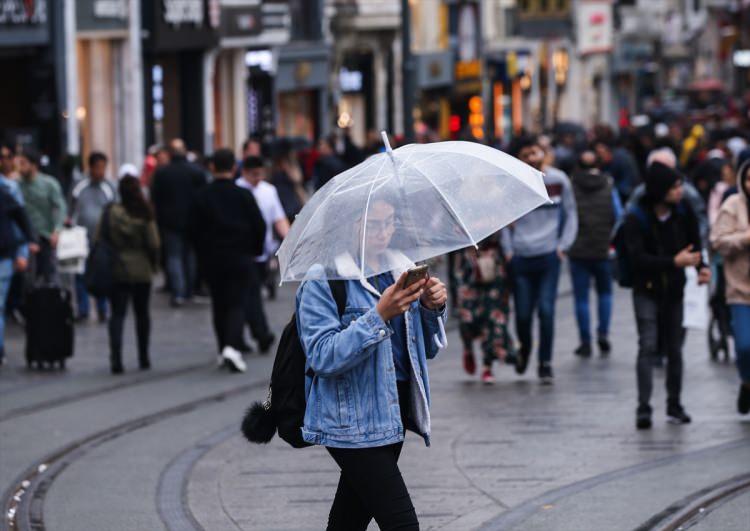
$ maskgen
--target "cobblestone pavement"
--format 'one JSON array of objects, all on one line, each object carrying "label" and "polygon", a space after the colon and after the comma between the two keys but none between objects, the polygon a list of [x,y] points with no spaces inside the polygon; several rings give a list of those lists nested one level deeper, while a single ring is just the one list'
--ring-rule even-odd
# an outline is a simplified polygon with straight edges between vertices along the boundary
[{"label": "cobblestone pavement", "polygon": [[[277,440],[266,446],[249,445],[236,433],[240,416],[251,400],[262,398],[273,357],[251,354],[246,375],[230,375],[216,369],[207,304],[197,304],[174,312],[160,295],[155,296],[153,372],[137,372],[132,337],[125,353],[127,373],[119,379],[108,375],[105,327],[92,323],[77,328],[77,352],[66,373],[25,371],[20,329],[9,327],[9,361],[0,372],[0,490],[18,528],[59,530],[151,530],[156,529],[257,530],[323,529],[339,475],[333,462],[321,448],[294,450]],[[704,512],[698,529],[750,529],[747,490],[740,487],[750,474],[750,420],[734,414],[737,377],[733,366],[708,362],[704,333],[690,332],[686,344],[685,404],[695,421],[688,427],[666,425],[663,408],[662,370],[656,372],[654,429],[646,433],[634,430],[635,383],[634,379],[635,331],[628,292],[616,293],[611,357],[580,360],[571,354],[578,341],[570,296],[558,300],[555,351],[556,384],[551,388],[538,385],[533,364],[526,376],[518,377],[510,367],[497,367],[495,386],[484,386],[461,371],[459,340],[455,329],[449,333],[450,347],[431,365],[433,428],[433,446],[428,448],[415,436],[408,436],[400,464],[424,529],[616,529],[657,528],[680,509],[688,510],[700,497],[739,484],[738,490]],[[292,308],[293,289],[284,287],[267,309],[273,327],[280,331]],[[8,529],[7,514],[0,529]]]}]

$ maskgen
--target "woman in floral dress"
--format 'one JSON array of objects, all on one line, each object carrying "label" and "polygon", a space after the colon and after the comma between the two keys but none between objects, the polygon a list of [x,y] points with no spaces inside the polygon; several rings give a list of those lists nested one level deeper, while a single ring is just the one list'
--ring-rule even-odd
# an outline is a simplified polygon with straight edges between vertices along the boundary
[{"label": "woman in floral dress", "polygon": [[492,362],[496,359],[512,365],[515,359],[512,339],[508,331],[509,298],[510,294],[504,256],[501,251],[498,233],[480,242],[478,251],[472,247],[456,254],[457,263],[455,268],[456,280],[458,287],[458,305],[460,321],[460,332],[463,344],[463,363],[465,371],[469,374],[476,373],[476,364],[473,351],[473,342],[480,338],[483,357],[482,381],[487,384],[493,384]]}]

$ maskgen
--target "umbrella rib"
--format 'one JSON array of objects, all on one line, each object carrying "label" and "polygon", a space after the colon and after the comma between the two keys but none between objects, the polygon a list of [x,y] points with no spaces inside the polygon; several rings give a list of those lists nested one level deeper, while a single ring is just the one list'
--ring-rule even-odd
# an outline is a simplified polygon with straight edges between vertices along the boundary
[{"label": "umbrella rib", "polygon": [[[323,200],[320,205],[311,216],[307,224],[303,228],[302,232],[297,240],[297,244],[291,252],[287,267],[291,265],[299,247],[299,245],[302,241],[304,236],[311,225],[313,220],[322,209],[325,204],[335,195],[338,190],[344,186],[350,179],[356,175],[356,173],[354,173],[342,181],[332,193]],[[374,158],[369,161],[371,165]],[[279,252],[278,250],[276,254],[278,256]]]},{"label": "umbrella rib", "polygon": [[366,235],[367,227],[367,217],[369,209],[370,200],[372,195],[372,191],[382,171],[386,161],[384,159],[384,164],[382,164],[371,184],[371,187],[367,197],[363,219],[362,228],[363,226],[362,234],[361,253],[360,278],[364,279],[364,266],[365,244]]},{"label": "umbrella rib", "polygon": [[[339,195],[347,193],[355,190],[359,188],[367,186],[372,184],[372,182],[376,182],[379,178],[376,176],[373,181],[367,182],[360,184],[353,185],[353,186],[344,190],[340,190],[340,192],[338,188],[330,195]],[[393,176],[388,176],[380,179],[381,180],[386,181]]]},{"label": "umbrella rib", "polygon": [[447,206],[450,214],[468,237],[475,248],[478,248],[477,244],[475,240],[449,200],[438,185],[426,174],[415,167],[411,168],[428,181],[438,193],[443,201]]}]

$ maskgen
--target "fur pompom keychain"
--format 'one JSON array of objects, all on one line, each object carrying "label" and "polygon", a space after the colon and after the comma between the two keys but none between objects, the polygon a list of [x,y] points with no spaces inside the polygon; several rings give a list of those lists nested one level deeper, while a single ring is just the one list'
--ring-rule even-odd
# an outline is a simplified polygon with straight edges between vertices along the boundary
[{"label": "fur pompom keychain", "polygon": [[269,388],[269,396],[265,402],[254,402],[246,412],[243,418],[241,426],[241,430],[246,439],[250,442],[264,444],[270,442],[276,432],[276,422],[271,407],[271,391]]}]

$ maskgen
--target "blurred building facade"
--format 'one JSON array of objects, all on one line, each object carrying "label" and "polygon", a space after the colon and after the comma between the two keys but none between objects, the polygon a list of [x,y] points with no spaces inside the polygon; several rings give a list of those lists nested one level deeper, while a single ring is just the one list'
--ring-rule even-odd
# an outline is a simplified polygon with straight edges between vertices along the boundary
[{"label": "blurred building facade", "polygon": [[[354,143],[363,145],[372,131],[386,130],[402,136],[405,117],[411,114],[418,140],[465,138],[497,143],[505,142],[522,131],[547,131],[563,123],[628,125],[636,115],[658,112],[679,112],[681,105],[713,105],[727,95],[743,95],[750,85],[750,0],[224,0],[0,0],[0,62],[5,82],[0,85],[0,135],[4,141],[39,147],[55,163],[67,152],[86,155],[94,149],[106,152],[115,164],[141,161],[147,146],[179,136],[196,152],[209,152],[221,144],[239,149],[248,135],[295,137],[312,141],[327,133],[345,130]],[[403,6],[410,9],[410,62],[403,62]],[[404,87],[413,87],[413,98],[404,98]]]}]

